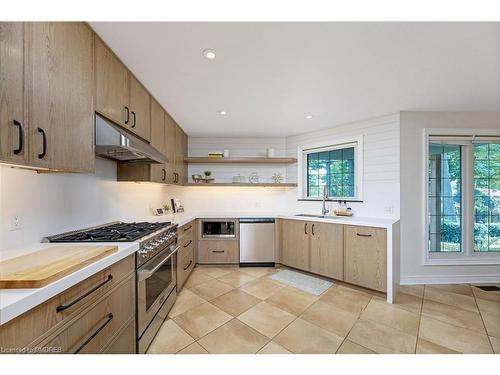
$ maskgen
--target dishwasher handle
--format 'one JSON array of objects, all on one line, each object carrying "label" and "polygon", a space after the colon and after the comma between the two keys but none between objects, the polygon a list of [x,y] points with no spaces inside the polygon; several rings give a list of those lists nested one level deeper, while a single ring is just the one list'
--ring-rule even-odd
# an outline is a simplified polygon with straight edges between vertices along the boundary
[{"label": "dishwasher handle", "polygon": [[245,224],[264,223],[275,223],[275,219],[273,218],[240,218],[239,221],[240,224]]}]

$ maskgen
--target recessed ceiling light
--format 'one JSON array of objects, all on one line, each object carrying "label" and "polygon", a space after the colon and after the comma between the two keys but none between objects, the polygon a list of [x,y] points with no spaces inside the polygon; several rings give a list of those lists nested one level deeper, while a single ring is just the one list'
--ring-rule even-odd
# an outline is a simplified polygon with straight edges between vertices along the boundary
[{"label": "recessed ceiling light", "polygon": [[210,60],[214,60],[216,57],[216,55],[215,50],[211,49],[205,49],[202,53],[204,57]]},{"label": "recessed ceiling light", "polygon": [[218,112],[220,115],[224,116],[228,113],[226,111],[222,110]]},{"label": "recessed ceiling light", "polygon": [[308,120],[313,118],[313,116],[312,115],[308,115],[304,117],[307,119],[308,119]]}]

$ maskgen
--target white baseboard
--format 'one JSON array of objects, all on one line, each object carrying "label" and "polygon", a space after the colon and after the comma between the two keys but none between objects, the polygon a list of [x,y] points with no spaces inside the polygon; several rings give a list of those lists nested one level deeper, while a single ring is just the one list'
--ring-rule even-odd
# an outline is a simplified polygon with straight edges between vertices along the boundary
[{"label": "white baseboard", "polygon": [[400,278],[400,285],[432,284],[452,284],[475,283],[500,283],[500,274],[491,274],[489,275],[444,275],[422,276],[408,276]]}]

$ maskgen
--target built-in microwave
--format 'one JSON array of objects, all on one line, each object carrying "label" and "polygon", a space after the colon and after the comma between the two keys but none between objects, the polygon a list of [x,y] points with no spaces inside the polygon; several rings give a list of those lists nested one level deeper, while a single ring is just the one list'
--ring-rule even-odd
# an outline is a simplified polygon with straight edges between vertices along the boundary
[{"label": "built-in microwave", "polygon": [[236,239],[238,234],[238,227],[236,219],[201,219],[200,222],[200,238],[203,239],[213,238],[230,239]]}]

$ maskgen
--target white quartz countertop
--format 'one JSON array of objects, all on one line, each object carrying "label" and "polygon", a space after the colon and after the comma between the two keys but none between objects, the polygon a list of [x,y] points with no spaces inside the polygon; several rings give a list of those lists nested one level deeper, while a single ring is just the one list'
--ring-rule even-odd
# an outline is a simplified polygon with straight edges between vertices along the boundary
[{"label": "white quartz countertop", "polygon": [[386,218],[381,218],[359,217],[355,216],[351,217],[329,216],[325,218],[312,217],[308,216],[295,216],[298,214],[290,213],[239,213],[233,212],[221,213],[205,212],[203,213],[180,213],[168,215],[151,217],[151,218],[146,219],[152,221],[170,221],[181,226],[195,219],[212,218],[233,218],[237,219],[242,218],[268,218],[297,220],[315,222],[320,222],[353,225],[378,227],[383,228],[389,228],[398,221],[398,219]]},{"label": "white quartz countertop", "polygon": [[[118,251],[74,272],[43,287],[30,289],[0,289],[0,325],[6,324],[5,323],[55,296],[60,293],[133,253],[138,250],[140,244],[131,242],[125,243],[90,243],[86,244],[78,243],[79,246],[114,245],[118,246]],[[41,250],[48,247],[61,246],[68,246],[68,244],[43,243],[31,248],[34,251]]]},{"label": "white quartz countertop", "polygon": [[[0,289],[0,325],[4,324],[9,321],[58,294],[133,253],[139,249],[139,243],[130,242],[126,243],[81,243],[77,245],[108,245],[112,244],[118,246],[118,251],[89,265],[42,288],[26,289]],[[216,213],[212,212],[192,213],[181,213],[159,216],[151,216],[130,219],[134,221],[172,222],[181,226],[190,222],[195,219],[212,218],[232,218],[236,219],[243,218],[267,218],[299,220],[303,221],[331,223],[389,228],[399,220],[387,218],[342,217],[331,216],[324,218],[297,216],[293,213],[282,213],[230,212]],[[29,252],[41,250],[48,247],[57,246],[65,246],[69,244],[41,243],[29,247]],[[23,256],[26,253],[18,253]],[[131,218],[122,220],[127,221]]]}]

